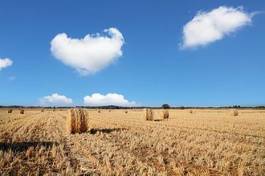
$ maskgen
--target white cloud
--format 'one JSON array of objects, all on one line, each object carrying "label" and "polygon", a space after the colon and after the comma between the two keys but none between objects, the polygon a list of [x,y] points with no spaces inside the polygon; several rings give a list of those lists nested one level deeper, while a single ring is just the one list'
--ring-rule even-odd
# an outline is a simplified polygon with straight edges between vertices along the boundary
[{"label": "white cloud", "polygon": [[123,95],[115,93],[109,93],[105,95],[99,94],[101,93],[94,93],[90,96],[85,96],[84,99],[84,104],[90,106],[105,106],[109,105],[126,106],[134,106],[137,104],[133,101],[128,101]]},{"label": "white cloud", "polygon": [[72,105],[73,102],[72,99],[67,97],[63,95],[57,94],[59,93],[54,93],[54,94],[47,96],[44,97],[40,99],[40,103],[43,105],[48,106],[67,106]]},{"label": "white cloud", "polygon": [[74,68],[83,75],[92,74],[106,67],[122,55],[122,47],[124,43],[124,39],[122,33],[118,29],[114,28],[110,28],[103,31],[108,35],[92,34],[93,35],[88,34],[83,38],[79,39],[73,38],[68,37],[66,33],[61,33],[55,36],[51,42],[51,51],[55,58],[61,61],[65,64]]},{"label": "white cloud", "polygon": [[13,61],[12,60],[8,58],[5,58],[1,59],[0,57],[0,70],[1,70],[12,65],[13,63]]},{"label": "white cloud", "polygon": [[208,12],[204,12],[202,11],[198,12],[196,16],[183,27],[183,42],[181,45],[182,48],[190,48],[199,46],[203,46],[221,39],[233,32],[246,25],[250,24],[255,13],[248,13],[244,11],[242,7],[237,8],[221,6]]}]

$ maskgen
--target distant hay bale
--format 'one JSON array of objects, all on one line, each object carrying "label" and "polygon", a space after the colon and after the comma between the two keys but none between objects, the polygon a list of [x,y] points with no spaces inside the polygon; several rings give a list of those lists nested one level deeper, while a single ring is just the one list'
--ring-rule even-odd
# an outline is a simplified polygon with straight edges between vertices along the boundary
[{"label": "distant hay bale", "polygon": [[169,119],[169,111],[168,110],[164,110],[163,113],[163,119]]},{"label": "distant hay bale", "polygon": [[127,114],[128,112],[126,109],[125,113]]},{"label": "distant hay bale", "polygon": [[191,110],[188,112],[191,114],[194,112]]},{"label": "distant hay bale", "polygon": [[236,109],[234,109],[233,112],[233,116],[238,116],[239,114],[238,110]]},{"label": "distant hay bale", "polygon": [[101,113],[100,109],[99,111],[98,109],[98,113]]},{"label": "distant hay bale", "polygon": [[9,108],[8,113],[12,113],[12,111],[14,110],[10,109]]},{"label": "distant hay bale", "polygon": [[70,112],[69,119],[68,117],[67,123],[68,129],[71,134],[80,133],[86,132],[88,128],[87,120],[88,116],[88,113],[81,109],[71,109]]},{"label": "distant hay bale", "polygon": [[44,109],[41,109],[41,112],[44,112]]},{"label": "distant hay bale", "polygon": [[24,110],[22,108],[20,111],[20,114],[24,114]]},{"label": "distant hay bale", "polygon": [[154,120],[153,116],[153,112],[152,109],[145,109],[145,119],[148,121],[153,121]]}]

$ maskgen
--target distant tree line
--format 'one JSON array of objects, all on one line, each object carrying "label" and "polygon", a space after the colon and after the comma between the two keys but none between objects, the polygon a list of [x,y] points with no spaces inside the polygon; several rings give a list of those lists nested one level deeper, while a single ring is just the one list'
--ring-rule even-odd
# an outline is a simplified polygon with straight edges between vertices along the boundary
[{"label": "distant tree line", "polygon": [[128,107],[117,106],[113,105],[105,106],[76,106],[70,107],[62,106],[58,107],[52,106],[20,106],[16,105],[6,106],[0,106],[0,108],[39,108],[56,109],[60,108],[61,109],[74,108],[74,107],[78,108],[82,108],[99,109],[141,109],[145,108],[162,109],[160,108],[167,109],[236,109],[265,109],[265,106],[239,106],[241,105],[225,106],[214,107],[208,106],[210,107],[188,106],[171,106],[168,104],[163,104],[162,106],[158,107],[146,106]]}]

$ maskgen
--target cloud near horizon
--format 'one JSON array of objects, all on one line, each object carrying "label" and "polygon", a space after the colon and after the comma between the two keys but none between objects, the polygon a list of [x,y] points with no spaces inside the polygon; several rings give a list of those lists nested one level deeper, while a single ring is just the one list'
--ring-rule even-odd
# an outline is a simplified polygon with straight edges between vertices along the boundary
[{"label": "cloud near horizon", "polygon": [[75,69],[83,75],[93,74],[101,70],[106,67],[112,63],[122,55],[122,47],[124,43],[124,38],[122,34],[118,29],[114,28],[111,28],[103,30],[106,35],[100,35],[99,33],[95,34],[88,34],[83,38],[80,39],[76,38],[72,38],[68,37],[66,33],[62,33],[58,34],[52,39],[51,43],[51,47],[50,49],[55,58],[59,60],[65,64]]},{"label": "cloud near horizon", "polygon": [[136,106],[136,102],[127,100],[123,95],[115,93],[109,93],[105,95],[98,93],[94,93],[90,96],[85,96],[84,99],[84,104],[88,106],[105,106],[109,105],[124,106]]},{"label": "cloud near horizon", "polygon": [[11,59],[7,58],[0,58],[0,71],[3,69],[8,67],[12,65],[13,63],[13,61]]},{"label": "cloud near horizon", "polygon": [[180,48],[192,48],[200,46],[204,46],[214,42],[222,39],[226,36],[236,31],[240,28],[249,24],[251,24],[254,13],[248,13],[243,10],[243,7],[234,8],[232,7],[221,6],[208,12],[200,11],[195,15],[191,21],[184,25],[183,30],[183,40]]},{"label": "cloud near horizon", "polygon": [[61,95],[57,93],[54,93],[51,95],[43,97],[40,99],[40,103],[41,105],[50,106],[69,106],[73,104],[73,103],[72,99],[67,97],[63,95]]}]

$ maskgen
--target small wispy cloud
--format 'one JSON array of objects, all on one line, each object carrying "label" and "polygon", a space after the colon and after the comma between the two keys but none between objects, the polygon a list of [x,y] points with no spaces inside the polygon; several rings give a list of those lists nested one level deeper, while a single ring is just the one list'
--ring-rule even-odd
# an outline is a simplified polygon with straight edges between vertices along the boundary
[{"label": "small wispy cloud", "polygon": [[53,93],[52,95],[45,96],[43,97],[39,100],[41,105],[48,106],[69,106],[73,104],[73,103],[72,99],[67,97],[63,95],[61,95],[57,93]]},{"label": "small wispy cloud", "polygon": [[115,93],[109,93],[105,95],[98,93],[93,93],[93,94],[89,96],[85,96],[84,99],[84,104],[90,106],[105,106],[109,105],[124,106],[136,106],[136,102],[127,100],[123,95]]},{"label": "small wispy cloud", "polygon": [[11,81],[13,81],[17,78],[14,76],[10,76],[7,78]]},{"label": "small wispy cloud", "polygon": [[0,71],[3,69],[8,67],[12,65],[13,63],[13,61],[11,59],[7,58],[0,58]]}]

